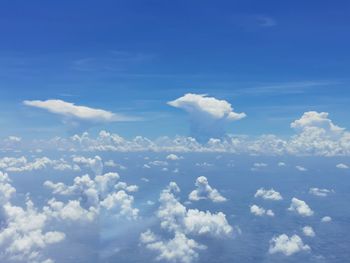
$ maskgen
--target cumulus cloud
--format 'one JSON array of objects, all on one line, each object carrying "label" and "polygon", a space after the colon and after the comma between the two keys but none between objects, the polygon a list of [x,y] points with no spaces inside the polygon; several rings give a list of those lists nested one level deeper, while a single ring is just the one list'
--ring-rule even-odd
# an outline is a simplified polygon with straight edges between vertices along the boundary
[{"label": "cumulus cloud", "polygon": [[191,134],[198,139],[202,141],[206,141],[211,138],[221,137],[224,135],[226,123],[232,121],[239,120],[247,116],[245,113],[238,113],[234,112],[232,107],[230,103],[224,100],[219,100],[213,97],[208,97],[207,95],[199,94],[193,94],[189,93],[175,100],[168,102],[168,105],[178,108],[182,109],[189,113],[190,117],[191,125]]},{"label": "cumulus cloud", "polygon": [[2,220],[0,232],[0,247],[1,251],[0,258],[0,262],[28,262],[32,263],[41,262],[53,262],[52,260],[45,257],[43,251],[50,245],[60,242],[65,238],[65,233],[58,231],[56,231],[48,224],[51,219],[44,211],[39,211],[35,206],[28,196],[24,207],[11,204],[11,199],[17,190],[11,185],[11,182],[7,174],[0,172],[0,208],[2,212]]},{"label": "cumulus cloud", "polygon": [[73,158],[73,162],[77,164],[83,165],[90,168],[96,175],[98,175],[102,174],[103,170],[103,164],[102,160],[100,156],[96,156],[93,158],[87,158],[83,156],[74,156]]},{"label": "cumulus cloud", "polygon": [[306,236],[310,237],[314,237],[315,235],[315,233],[312,227],[310,226],[306,226],[302,228],[303,234]]},{"label": "cumulus cloud", "polygon": [[201,211],[197,209],[188,209],[176,199],[176,194],[180,192],[180,189],[175,182],[171,182],[161,193],[159,199],[160,205],[157,212],[157,216],[160,221],[161,228],[169,232],[174,234],[174,238],[169,240],[160,240],[154,233],[149,230],[141,234],[140,240],[148,249],[158,252],[157,260],[166,260],[172,262],[190,262],[199,256],[195,250],[205,249],[206,247],[187,237],[187,235],[200,236],[210,236],[216,238],[228,238],[233,236],[233,227],[228,224],[225,214],[221,212],[215,213]]},{"label": "cumulus cloud", "polygon": [[223,202],[228,200],[220,194],[216,189],[211,187],[208,182],[207,178],[203,176],[201,176],[196,179],[195,186],[196,184],[197,189],[193,190],[189,195],[189,200],[193,201],[197,201],[205,199],[208,199],[214,202]]},{"label": "cumulus cloud", "polygon": [[264,215],[273,217],[274,216],[274,212],[271,210],[270,209],[266,210],[265,209],[254,204],[255,205],[250,206],[250,212],[255,215],[258,216],[264,216]]},{"label": "cumulus cloud", "polygon": [[206,246],[199,244],[194,240],[189,238],[184,234],[180,232],[175,232],[174,238],[169,240],[162,240],[149,230],[148,230],[140,235],[140,242],[145,245],[148,250],[154,251],[158,253],[156,260],[161,261],[177,262],[182,263],[190,263],[199,258],[199,256],[197,251],[206,249]]},{"label": "cumulus cloud", "polygon": [[268,190],[264,189],[265,188],[261,188],[257,190],[254,196],[255,198],[260,197],[267,200],[271,200],[278,201],[283,199],[283,198],[280,193],[276,191],[272,188]]},{"label": "cumulus cloud", "polygon": [[287,256],[290,256],[296,253],[303,251],[309,251],[310,249],[309,245],[304,244],[302,240],[298,235],[294,235],[290,237],[285,234],[281,234],[281,235],[273,237],[270,241],[269,254],[281,253]]},{"label": "cumulus cloud", "polygon": [[307,204],[305,201],[298,199],[294,197],[293,197],[291,201],[291,205],[290,206],[288,209],[290,211],[296,212],[298,214],[304,217],[308,216],[312,216],[314,213],[311,209]]},{"label": "cumulus cloud", "polygon": [[[76,212],[80,210],[79,214],[83,215],[88,214],[90,218],[94,219],[94,217],[98,216],[100,208],[103,208],[107,210],[111,213],[117,216],[121,216],[132,219],[137,219],[139,210],[133,207],[134,197],[125,191],[134,192],[139,188],[135,185],[129,186],[126,183],[122,182],[117,183],[120,177],[117,173],[107,173],[103,175],[96,175],[94,179],[91,179],[89,175],[86,175],[75,177],[72,185],[67,185],[61,182],[57,183],[53,183],[52,181],[45,181],[44,186],[52,190],[53,193],[57,195],[70,196],[76,196],[78,203],[70,203],[66,204],[53,202],[49,206],[55,210],[63,210],[70,211],[73,206],[77,206]],[[81,210],[78,206],[80,206],[87,211]]]}]

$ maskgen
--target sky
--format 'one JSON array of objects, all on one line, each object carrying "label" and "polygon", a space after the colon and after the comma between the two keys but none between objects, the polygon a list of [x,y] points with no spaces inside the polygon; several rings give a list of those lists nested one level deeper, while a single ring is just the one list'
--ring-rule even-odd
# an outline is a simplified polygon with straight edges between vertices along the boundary
[{"label": "sky", "polygon": [[168,106],[167,102],[189,93],[206,94],[230,102],[236,111],[245,112],[248,117],[238,123],[232,123],[227,128],[230,133],[256,135],[271,133],[286,136],[292,133],[289,124],[307,111],[329,112],[335,121],[345,127],[350,125],[347,115],[349,104],[348,88],[349,34],[348,1],[321,1],[264,2],[252,1],[131,1],[104,1],[98,4],[93,1],[82,1],[51,3],[44,1],[6,1],[2,4],[0,29],[3,37],[0,44],[1,92],[1,124],[7,128],[1,130],[1,136],[13,135],[31,138],[39,136],[48,138],[56,135],[65,136],[67,131],[57,119],[46,113],[23,106],[23,100],[36,100],[59,99],[81,105],[139,117],[140,121],[111,123],[101,127],[130,138],[141,134],[151,138],[168,135],[189,135],[189,130],[184,113]]},{"label": "sky", "polygon": [[209,1],[205,0],[53,1],[23,1],[13,0],[0,3],[0,237],[0,263],[131,263],[144,262],[177,263],[261,263],[287,262],[344,263],[350,258],[350,223],[350,169],[350,111],[349,68],[350,21],[348,1]]}]

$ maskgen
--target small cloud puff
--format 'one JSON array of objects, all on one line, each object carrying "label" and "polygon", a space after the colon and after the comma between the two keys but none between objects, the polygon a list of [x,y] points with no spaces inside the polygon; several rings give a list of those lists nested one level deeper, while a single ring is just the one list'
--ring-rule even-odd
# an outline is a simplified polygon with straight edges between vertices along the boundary
[{"label": "small cloud puff", "polygon": [[200,201],[198,200],[208,199],[214,202],[222,202],[227,201],[227,199],[221,195],[218,191],[210,186],[206,177],[202,176],[201,176],[196,179],[196,181],[195,186],[196,184],[197,189],[193,190],[189,195],[189,200],[194,201]]},{"label": "small cloud puff", "polygon": [[257,190],[254,196],[255,198],[260,197],[267,200],[271,200],[278,201],[283,199],[283,198],[280,193],[271,188],[272,189],[267,190],[263,188],[261,188]]},{"label": "small cloud puff", "polygon": [[315,233],[312,227],[310,226],[306,226],[302,228],[303,234],[306,236],[310,237],[314,237],[315,235]]}]

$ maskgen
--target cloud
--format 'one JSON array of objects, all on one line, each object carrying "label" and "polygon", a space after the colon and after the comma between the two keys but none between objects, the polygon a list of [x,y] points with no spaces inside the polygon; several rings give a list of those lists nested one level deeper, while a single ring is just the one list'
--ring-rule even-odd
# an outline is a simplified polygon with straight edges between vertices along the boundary
[{"label": "cloud", "polygon": [[260,197],[267,200],[271,200],[278,201],[283,199],[283,198],[280,193],[271,188],[272,189],[267,190],[263,188],[261,188],[257,190],[254,196],[255,198]]},{"label": "cloud", "polygon": [[29,197],[26,198],[25,207],[18,206],[11,204],[11,199],[17,191],[11,184],[11,182],[7,174],[0,172],[0,201],[1,219],[2,225],[0,231],[0,247],[1,251],[0,258],[0,262],[27,262],[31,263],[42,262],[52,262],[51,259],[45,258],[44,254],[45,248],[53,244],[58,243],[65,239],[65,235],[63,232],[55,231],[52,226],[48,226],[51,219],[44,211],[39,211]]},{"label": "cloud", "polygon": [[311,127],[317,127],[336,133],[344,131],[344,128],[334,125],[332,121],[328,118],[329,114],[326,112],[322,112],[310,111],[304,113],[301,118],[291,123],[291,127],[297,129],[305,130]]},{"label": "cloud", "polygon": [[154,233],[149,230],[141,234],[140,238],[140,242],[146,246],[149,250],[154,251],[158,253],[156,260],[161,261],[177,262],[182,263],[190,263],[199,258],[197,250],[202,250],[206,249],[206,246],[199,244],[194,240],[189,238],[184,234],[180,232],[175,232],[174,238],[167,241],[162,240],[158,237],[154,235]]},{"label": "cloud", "polygon": [[247,116],[245,113],[238,113],[234,112],[232,107],[230,103],[224,100],[219,100],[213,97],[208,97],[207,95],[195,94],[188,93],[181,97],[175,100],[168,102],[168,105],[178,108],[182,109],[189,113],[190,117],[191,127],[191,134],[196,138],[202,141],[206,141],[211,138],[215,138],[224,136],[225,131],[225,127],[228,122],[233,121],[239,120]]},{"label": "cloud", "polygon": [[287,256],[290,256],[296,253],[303,251],[309,251],[310,249],[309,245],[304,245],[303,241],[302,240],[298,235],[294,235],[290,237],[285,234],[281,234],[280,236],[274,237],[270,240],[270,244],[269,251],[270,254],[281,253]]},{"label": "cloud", "polygon": [[343,169],[348,169],[349,168],[348,165],[341,163],[340,163],[336,165],[336,168]]},{"label": "cloud", "polygon": [[273,217],[274,216],[274,212],[271,210],[270,209],[266,210],[265,209],[254,204],[255,205],[250,206],[250,212],[255,215],[258,216],[263,216],[265,215]]},{"label": "cloud", "polygon": [[324,197],[328,196],[328,194],[332,193],[335,191],[326,189],[314,188],[310,188],[309,190],[309,194],[311,194],[317,196]]},{"label": "cloud", "polygon": [[331,220],[333,219],[329,216],[326,216],[322,218],[321,221],[321,222],[326,223],[333,221]]},{"label": "cloud", "polygon": [[166,156],[167,161],[168,160],[170,160],[174,161],[183,159],[184,158],[180,156],[180,157],[175,154],[170,154]]},{"label": "cloud", "polygon": [[110,172],[102,175],[96,175],[94,179],[91,179],[89,175],[86,175],[75,177],[72,185],[67,185],[61,182],[57,183],[53,183],[52,181],[45,181],[44,186],[52,190],[53,194],[65,196],[74,196],[78,198],[77,203],[70,203],[66,204],[54,202],[54,201],[50,203],[50,209],[60,216],[64,209],[69,212],[73,206],[77,207],[77,211],[72,211],[76,214],[78,210],[80,215],[88,214],[92,221],[99,213],[100,208],[104,208],[112,214],[118,217],[122,216],[129,219],[137,219],[139,210],[133,207],[134,197],[126,192],[136,192],[138,187],[136,185],[128,186],[126,183],[122,182],[117,183],[120,177],[117,173]]},{"label": "cloud", "polygon": [[175,182],[170,182],[168,186],[161,192],[159,200],[160,204],[156,214],[160,222],[161,228],[174,235],[174,238],[167,240],[160,240],[152,231],[148,230],[140,235],[140,242],[145,245],[147,249],[158,252],[157,260],[166,260],[172,262],[182,262],[186,263],[191,262],[198,257],[197,250],[201,250],[207,248],[196,241],[187,237],[187,235],[198,236],[209,236],[215,238],[230,238],[233,234],[233,227],[228,224],[225,214],[221,212],[215,213],[201,211],[197,209],[188,209],[176,199],[176,195],[181,190]]},{"label": "cloud", "polygon": [[299,165],[298,165],[294,167],[296,168],[296,169],[303,172],[308,170],[304,167]]},{"label": "cloud", "polygon": [[227,199],[221,195],[218,191],[210,186],[206,177],[202,176],[201,176],[196,179],[195,186],[196,184],[197,189],[193,190],[189,195],[189,200],[193,201],[197,201],[201,200],[208,199],[214,202],[222,202],[227,201]]},{"label": "cloud", "polygon": [[85,106],[76,105],[73,103],[57,99],[50,99],[45,101],[39,100],[26,100],[22,103],[27,106],[43,109],[49,112],[63,117],[63,123],[67,124],[69,128],[73,131],[77,131],[82,130],[86,127],[102,123],[116,122],[125,121],[134,121],[138,118],[123,115],[100,109],[93,108]]},{"label": "cloud", "polygon": [[311,209],[306,203],[305,201],[298,199],[294,197],[293,197],[291,201],[291,204],[289,208],[287,209],[290,211],[296,212],[298,214],[304,217],[308,216],[312,216],[314,213]]},{"label": "cloud", "polygon": [[306,236],[310,237],[314,237],[315,235],[315,233],[312,227],[310,226],[306,226],[302,228],[303,234]]}]

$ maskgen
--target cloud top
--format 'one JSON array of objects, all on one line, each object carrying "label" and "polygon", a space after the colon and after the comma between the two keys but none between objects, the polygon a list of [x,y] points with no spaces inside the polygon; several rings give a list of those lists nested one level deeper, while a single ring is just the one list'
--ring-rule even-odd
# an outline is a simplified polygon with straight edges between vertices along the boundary
[{"label": "cloud top", "polygon": [[208,95],[187,93],[183,96],[175,100],[168,102],[168,105],[178,108],[180,108],[190,113],[201,113],[209,116],[215,119],[225,119],[231,121],[238,120],[246,117],[246,113],[238,113],[234,112],[232,107],[230,103],[224,100],[219,100],[213,97],[206,96]]}]

